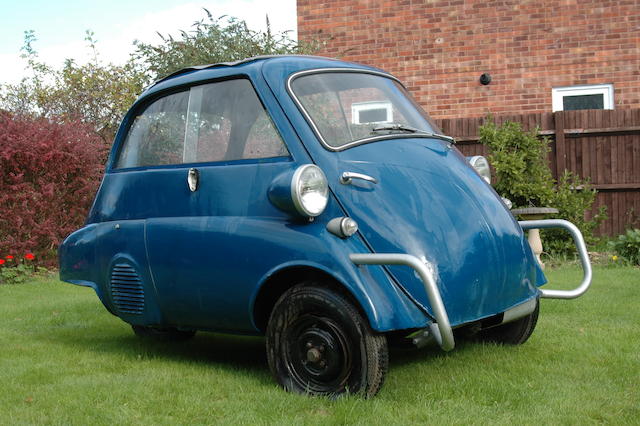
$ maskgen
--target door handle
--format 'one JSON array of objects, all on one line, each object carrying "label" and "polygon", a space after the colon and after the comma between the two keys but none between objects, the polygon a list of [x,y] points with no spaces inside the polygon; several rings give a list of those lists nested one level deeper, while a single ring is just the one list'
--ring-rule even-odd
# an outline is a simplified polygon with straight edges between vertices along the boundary
[{"label": "door handle", "polygon": [[357,179],[364,180],[371,183],[375,184],[379,183],[377,179],[368,175],[352,172],[343,172],[339,179],[342,184],[351,184],[353,179]]},{"label": "door handle", "polygon": [[195,192],[198,188],[199,184],[199,171],[195,168],[190,168],[188,172],[187,180],[188,186],[191,192]]}]

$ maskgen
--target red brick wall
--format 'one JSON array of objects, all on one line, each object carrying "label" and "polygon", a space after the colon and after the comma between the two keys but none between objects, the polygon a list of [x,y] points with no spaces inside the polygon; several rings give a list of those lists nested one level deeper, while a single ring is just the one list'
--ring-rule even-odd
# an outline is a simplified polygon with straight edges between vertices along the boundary
[{"label": "red brick wall", "polygon": [[[319,54],[379,67],[399,77],[434,118],[468,117],[509,113],[551,112],[551,87],[613,83],[615,109],[640,108],[640,0],[513,0],[509,1],[479,0],[297,0],[299,39],[325,42]],[[487,72],[492,76],[492,84],[484,86],[479,83],[480,74]]]}]

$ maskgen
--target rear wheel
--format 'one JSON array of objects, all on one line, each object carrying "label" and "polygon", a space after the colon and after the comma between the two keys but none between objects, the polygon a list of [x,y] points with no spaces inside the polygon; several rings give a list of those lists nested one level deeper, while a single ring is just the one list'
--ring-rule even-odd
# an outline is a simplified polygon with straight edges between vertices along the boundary
[{"label": "rear wheel", "polygon": [[526,316],[511,322],[487,329],[481,330],[478,334],[478,339],[485,341],[489,341],[497,343],[517,345],[526,342],[532,334],[536,326],[539,313],[539,299],[533,312]]},{"label": "rear wheel", "polygon": [[278,383],[289,391],[316,395],[335,396],[345,393],[361,394],[366,397],[374,396],[382,385],[388,366],[388,350],[385,336],[374,332],[353,305],[343,296],[319,283],[309,282],[291,288],[280,297],[273,310],[267,327],[266,342],[269,367]]},{"label": "rear wheel", "polygon": [[137,336],[143,338],[160,340],[165,341],[183,341],[191,339],[195,334],[196,332],[192,330],[181,330],[171,327],[161,328],[137,325],[132,325],[132,329]]}]

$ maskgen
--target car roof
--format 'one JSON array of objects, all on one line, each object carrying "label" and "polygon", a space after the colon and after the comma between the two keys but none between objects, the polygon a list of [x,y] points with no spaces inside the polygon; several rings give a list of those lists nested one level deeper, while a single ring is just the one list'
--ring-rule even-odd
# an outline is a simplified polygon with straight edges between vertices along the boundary
[{"label": "car roof", "polygon": [[[267,59],[283,57],[312,57],[314,56],[302,55],[261,55],[247,58],[236,61],[222,62],[203,65],[198,65],[186,67],[172,73],[154,82],[154,85],[172,78],[192,71],[222,67],[233,67],[238,65],[256,61],[262,61]],[[321,58],[320,56],[315,58]],[[321,59],[327,59],[326,57]]]},{"label": "car roof", "polygon": [[360,64],[347,62],[332,58],[308,55],[263,55],[242,59],[237,61],[214,63],[215,64],[198,65],[186,67],[172,73],[156,81],[147,88],[145,92],[162,83],[163,86],[170,85],[169,81],[173,80],[179,77],[205,70],[212,70],[218,68],[231,68],[253,63],[263,63],[274,62],[285,63],[287,69],[293,72],[306,69],[315,68],[344,67],[365,69],[382,71],[377,69]]}]

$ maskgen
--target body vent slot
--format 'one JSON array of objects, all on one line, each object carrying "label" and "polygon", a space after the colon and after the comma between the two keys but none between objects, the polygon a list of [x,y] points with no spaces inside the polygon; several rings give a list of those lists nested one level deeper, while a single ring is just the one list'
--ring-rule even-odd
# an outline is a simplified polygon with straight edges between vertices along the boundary
[{"label": "body vent slot", "polygon": [[122,313],[139,315],[143,313],[144,309],[144,289],[140,278],[134,267],[128,264],[116,264],[113,268],[111,275],[110,286],[112,299],[117,310]]}]

